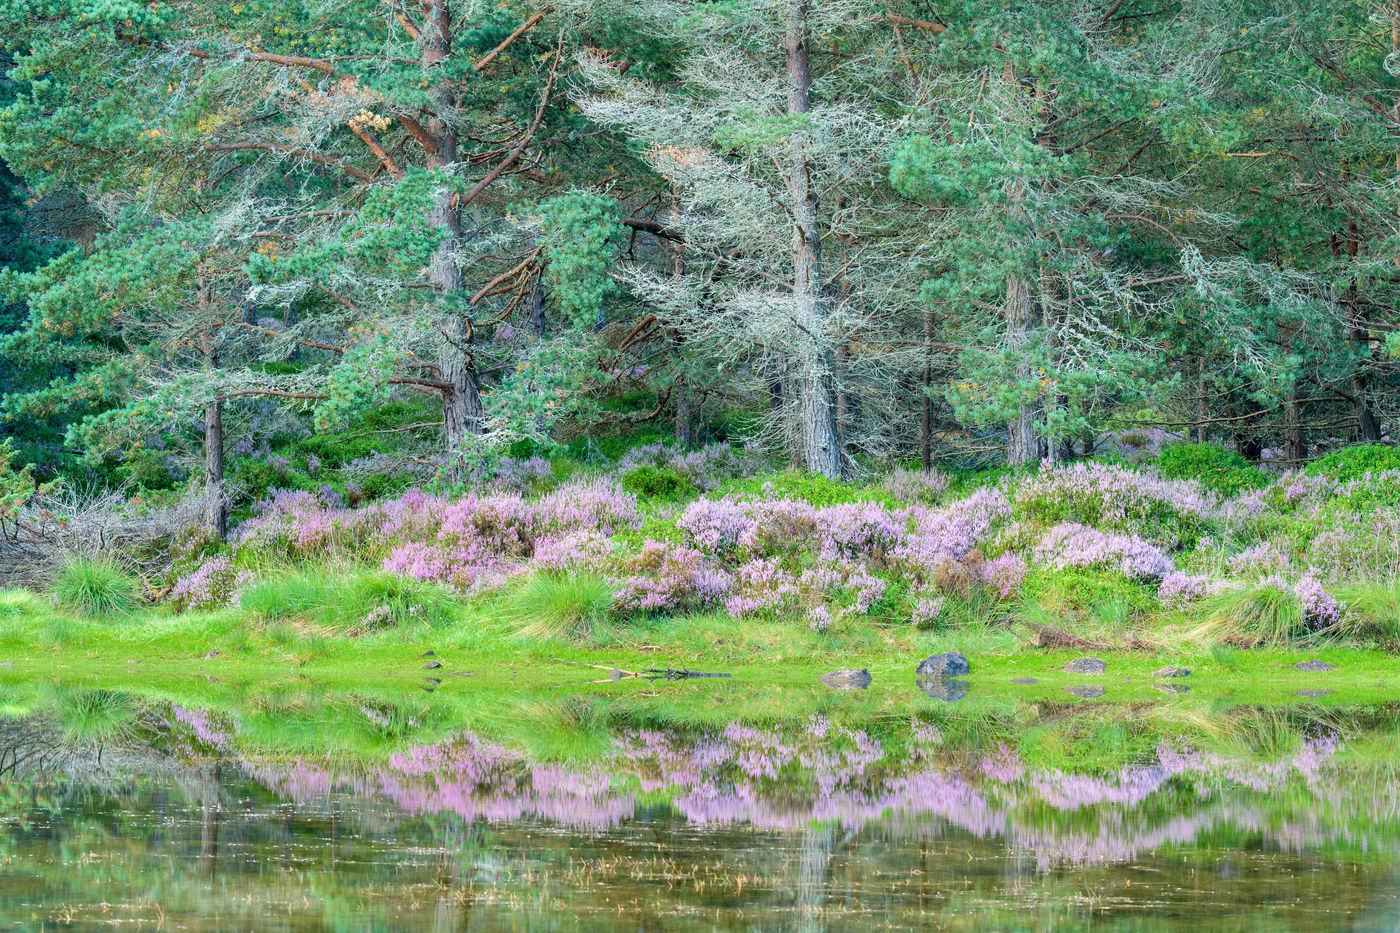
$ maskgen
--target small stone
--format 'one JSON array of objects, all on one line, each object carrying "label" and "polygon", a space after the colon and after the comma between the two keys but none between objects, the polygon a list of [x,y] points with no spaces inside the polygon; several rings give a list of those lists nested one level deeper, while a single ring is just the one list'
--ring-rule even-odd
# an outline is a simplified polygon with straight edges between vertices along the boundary
[{"label": "small stone", "polygon": [[1105,688],[1099,685],[1086,685],[1073,685],[1065,688],[1067,692],[1082,699],[1095,699],[1105,696]]},{"label": "small stone", "polygon": [[918,681],[919,688],[929,697],[947,703],[957,702],[963,699],[968,695],[970,688],[968,681],[958,679],[938,678],[926,678]]},{"label": "small stone", "polygon": [[1166,678],[1185,677],[1190,675],[1191,671],[1183,667],[1170,666],[1157,669],[1151,676],[1159,678]]},{"label": "small stone", "polygon": [[433,649],[429,649],[418,656],[421,658],[427,658],[435,656],[435,652]]},{"label": "small stone", "polygon": [[214,649],[203,655],[203,659],[212,659],[218,657],[220,654],[220,650]]},{"label": "small stone", "polygon": [[842,669],[822,674],[819,680],[821,684],[836,689],[865,689],[869,687],[873,678],[867,669]]},{"label": "small stone", "polygon": [[435,686],[440,684],[441,680],[437,678],[431,677],[426,677],[425,682],[430,685]]},{"label": "small stone", "polygon": [[916,679],[956,677],[970,674],[970,666],[965,656],[958,652],[946,652],[939,654],[933,655],[920,662],[916,668]]},{"label": "small stone", "polygon": [[437,669],[443,666],[441,662],[434,660],[424,665],[425,669]]},{"label": "small stone", "polygon": [[1011,683],[1021,685],[1032,685],[1040,683],[1037,678],[1024,677],[1022,678],[1015,678],[1011,680]]},{"label": "small stone", "polygon": [[1152,687],[1157,691],[1169,694],[1184,694],[1190,691],[1190,687],[1184,684],[1157,684]]},{"label": "small stone", "polygon": [[1069,673],[1093,675],[1100,675],[1106,672],[1106,665],[1101,659],[1089,657],[1074,660],[1063,666],[1062,670]]},{"label": "small stone", "polygon": [[1297,691],[1295,695],[1308,698],[1320,698],[1333,693],[1335,691],[1328,689],[1305,689]]},{"label": "small stone", "polygon": [[1320,660],[1314,659],[1294,664],[1295,669],[1307,672],[1312,672],[1329,671],[1335,669],[1333,665]]}]

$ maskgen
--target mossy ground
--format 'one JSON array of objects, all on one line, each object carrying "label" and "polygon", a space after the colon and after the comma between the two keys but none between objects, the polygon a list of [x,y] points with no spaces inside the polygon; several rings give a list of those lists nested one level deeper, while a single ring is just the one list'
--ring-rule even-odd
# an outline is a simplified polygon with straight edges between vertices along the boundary
[{"label": "mossy ground", "polygon": [[[867,667],[875,677],[869,697],[915,695],[913,668],[927,654],[956,649],[971,658],[974,694],[1080,702],[1064,690],[1075,684],[1100,684],[1114,702],[1142,701],[1198,704],[1214,701],[1271,705],[1311,702],[1327,705],[1385,702],[1400,694],[1400,667],[1392,653],[1324,642],[1297,648],[1246,649],[1192,644],[1165,629],[1133,650],[1047,650],[1036,646],[1031,630],[1011,624],[923,630],[908,624],[849,623],[819,633],[789,620],[738,620],[718,614],[605,623],[574,637],[526,637],[495,604],[465,604],[429,623],[401,624],[363,635],[337,633],[315,619],[296,615],[267,622],[244,610],[175,614],[160,608],[115,617],[85,618],[55,608],[50,599],[10,590],[0,596],[0,676],[53,677],[95,685],[182,683],[194,678],[291,680],[317,684],[326,690],[417,687],[430,675],[441,680],[440,690],[525,689],[568,690],[571,684],[621,693],[664,690],[709,697],[739,688],[811,689],[820,673],[839,667]],[[629,671],[676,669],[729,673],[729,680],[664,685],[638,680],[609,681],[607,672],[577,665],[601,665]],[[1062,672],[1065,662],[1088,653],[1107,661],[1107,674],[1096,677]],[[1165,680],[1152,677],[1152,671],[1169,664],[1190,668],[1190,678]],[[1292,665],[1307,659],[1327,660],[1336,670],[1304,673]],[[1112,646],[1112,627],[1099,632],[1076,630]],[[1162,686],[1189,686],[1189,693],[1168,697]],[[1304,690],[1331,690],[1323,697],[1299,697]],[[1035,677],[1037,684],[1013,684],[1013,680]],[[430,659],[442,663],[441,669],[424,669]]]}]

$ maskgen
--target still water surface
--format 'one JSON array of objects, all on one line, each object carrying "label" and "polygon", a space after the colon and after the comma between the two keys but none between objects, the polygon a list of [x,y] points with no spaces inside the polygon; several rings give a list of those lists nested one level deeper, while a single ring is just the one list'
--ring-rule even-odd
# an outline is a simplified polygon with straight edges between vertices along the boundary
[{"label": "still water surface", "polygon": [[997,700],[915,707],[900,699],[814,695],[732,703],[702,694],[508,696],[489,703],[304,691],[172,698],[140,691],[46,687],[0,697],[0,929],[786,931],[921,930],[1396,930],[1400,923],[1400,764],[1393,759],[1400,709],[1132,704]]}]

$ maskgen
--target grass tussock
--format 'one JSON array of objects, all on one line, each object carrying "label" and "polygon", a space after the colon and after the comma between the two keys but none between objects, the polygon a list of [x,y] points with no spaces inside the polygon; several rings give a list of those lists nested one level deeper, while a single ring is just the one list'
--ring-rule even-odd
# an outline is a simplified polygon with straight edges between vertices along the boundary
[{"label": "grass tussock", "polygon": [[456,617],[458,599],[441,587],[378,571],[336,574],[323,569],[300,573],[281,574],[257,580],[244,589],[238,605],[256,619],[274,641],[285,642],[307,634],[362,636],[405,626],[442,624]]},{"label": "grass tussock", "polygon": [[583,636],[610,621],[614,592],[612,584],[600,576],[585,574],[565,576],[539,574],[526,579],[504,600],[502,612],[521,635],[530,638],[574,638]]},{"label": "grass tussock", "polygon": [[139,587],[135,578],[115,562],[105,558],[76,556],[65,562],[53,579],[51,590],[59,604],[72,611],[89,617],[112,616],[124,616],[129,614],[139,605]]},{"label": "grass tussock", "polygon": [[1338,590],[1338,596],[1345,607],[1340,620],[1323,632],[1328,636],[1364,644],[1374,644],[1388,650],[1400,649],[1400,582],[1388,581],[1355,584]]},{"label": "grass tussock", "polygon": [[1306,634],[1304,611],[1296,595],[1287,587],[1271,583],[1260,584],[1218,594],[1206,602],[1204,620],[1190,632],[1190,636],[1198,641],[1250,648],[1266,646],[1282,647],[1295,642]]}]

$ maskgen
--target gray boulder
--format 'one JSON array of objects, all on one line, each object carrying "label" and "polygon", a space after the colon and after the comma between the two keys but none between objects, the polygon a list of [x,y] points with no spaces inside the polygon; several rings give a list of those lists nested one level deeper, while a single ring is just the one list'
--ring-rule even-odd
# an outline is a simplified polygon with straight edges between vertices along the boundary
[{"label": "gray boulder", "polygon": [[1317,672],[1335,670],[1334,666],[1320,660],[1314,659],[1295,664],[1294,667],[1298,670],[1308,672]]},{"label": "gray boulder", "polygon": [[867,689],[872,682],[872,677],[868,670],[863,669],[841,669],[823,674],[819,679],[821,684],[836,689]]},{"label": "gray boulder", "polygon": [[927,678],[917,681],[918,688],[929,697],[947,703],[957,702],[965,698],[971,689],[967,680],[940,678]]},{"label": "gray boulder", "polygon": [[920,662],[916,668],[916,679],[921,680],[933,678],[943,678],[964,676],[970,673],[970,666],[965,656],[958,652],[946,652],[939,654],[933,655]]},{"label": "gray boulder", "polygon": [[1174,666],[1170,666],[1157,669],[1151,676],[1159,678],[1166,678],[1185,677],[1190,675],[1190,670],[1182,667]]},{"label": "gray boulder", "polygon": [[1106,672],[1106,664],[1100,659],[1089,657],[1077,659],[1066,664],[1062,669],[1066,672],[1084,675],[1100,675]]}]

